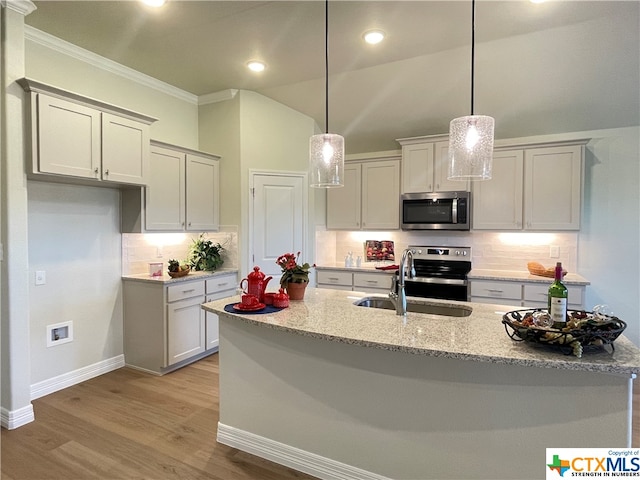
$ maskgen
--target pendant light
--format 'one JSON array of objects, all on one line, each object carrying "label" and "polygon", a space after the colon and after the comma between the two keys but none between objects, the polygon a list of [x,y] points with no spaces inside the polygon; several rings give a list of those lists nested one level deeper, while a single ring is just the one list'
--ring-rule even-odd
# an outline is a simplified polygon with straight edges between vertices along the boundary
[{"label": "pendant light", "polygon": [[494,136],[494,118],[483,115],[474,115],[474,74],[475,52],[475,0],[472,0],[472,30],[471,53],[471,115],[457,118],[450,121],[449,146],[449,163],[448,180],[491,180]]},{"label": "pendant light", "polygon": [[344,183],[344,138],[340,135],[329,133],[328,90],[328,0],[325,0],[325,134],[313,135],[310,139],[309,147],[310,163],[310,187],[325,188],[342,187]]}]

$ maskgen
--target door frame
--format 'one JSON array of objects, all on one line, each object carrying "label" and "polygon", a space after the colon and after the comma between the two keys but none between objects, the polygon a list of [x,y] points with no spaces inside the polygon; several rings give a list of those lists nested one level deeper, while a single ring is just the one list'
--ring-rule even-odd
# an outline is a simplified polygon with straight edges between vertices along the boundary
[{"label": "door frame", "polygon": [[249,169],[248,212],[247,226],[248,238],[246,250],[246,256],[240,259],[241,274],[246,276],[243,272],[248,272],[252,265],[251,260],[254,256],[254,227],[253,223],[254,213],[254,209],[253,198],[255,186],[255,177],[260,176],[286,177],[295,178],[301,178],[303,195],[302,204],[302,222],[303,226],[302,239],[302,249],[303,259],[307,261],[315,256],[315,250],[310,242],[309,205],[309,196],[308,171],[271,170],[255,169]]}]

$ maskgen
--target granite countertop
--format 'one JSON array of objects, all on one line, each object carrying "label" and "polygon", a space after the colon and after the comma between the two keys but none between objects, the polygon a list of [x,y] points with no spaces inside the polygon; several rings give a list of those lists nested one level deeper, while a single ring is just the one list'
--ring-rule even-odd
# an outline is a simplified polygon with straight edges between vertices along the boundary
[{"label": "granite countertop", "polygon": [[123,275],[122,279],[126,281],[132,281],[152,283],[169,284],[195,280],[212,278],[218,276],[231,273],[237,273],[238,269],[221,269],[214,271],[192,271],[187,275],[183,277],[175,278],[170,277],[165,271],[162,276],[157,276],[153,277],[148,274],[139,274]]},{"label": "granite countertop", "polygon": [[[522,281],[549,284],[553,282],[553,278],[533,275],[526,271],[513,271],[501,270],[479,269],[472,269],[468,275],[468,279],[473,280],[495,280]],[[563,282],[567,285],[589,285],[591,282],[578,274],[569,272],[563,278]]]},{"label": "granite countertop", "polygon": [[316,270],[327,270],[332,271],[336,270],[357,272],[362,273],[374,273],[391,274],[395,274],[397,270],[393,269],[387,270],[380,270],[375,268],[376,265],[384,266],[391,265],[395,264],[392,262],[381,263],[373,262],[362,262],[360,267],[352,266],[354,267],[345,267],[344,264],[340,265],[316,265]]},{"label": "granite countertop", "polygon": [[640,350],[622,334],[615,342],[615,350],[611,353],[610,346],[601,349],[585,351],[582,358],[564,354],[550,347],[513,341],[507,334],[501,320],[504,313],[515,308],[510,306],[413,298],[417,303],[466,305],[473,308],[472,315],[463,318],[426,314],[408,313],[406,318],[396,315],[395,311],[354,306],[353,302],[365,296],[386,297],[381,295],[308,287],[304,301],[290,301],[290,307],[271,314],[234,314],[223,311],[226,304],[239,302],[239,296],[202,304],[205,310],[217,313],[227,319],[242,321],[267,328],[277,329],[320,339],[408,353],[475,361],[545,368],[554,368],[629,375],[640,371]]},{"label": "granite countertop", "polygon": [[[467,276],[469,280],[487,280],[510,281],[519,281],[549,284],[553,282],[553,278],[532,275],[526,270],[518,271],[487,269],[472,269]],[[361,267],[346,267],[339,265],[320,265],[316,266],[316,270],[333,270],[350,271],[364,273],[379,273],[394,274],[397,270],[379,270],[375,268],[376,262],[363,263]],[[563,277],[563,282],[567,285],[590,285],[590,281],[578,274],[569,272]]]}]

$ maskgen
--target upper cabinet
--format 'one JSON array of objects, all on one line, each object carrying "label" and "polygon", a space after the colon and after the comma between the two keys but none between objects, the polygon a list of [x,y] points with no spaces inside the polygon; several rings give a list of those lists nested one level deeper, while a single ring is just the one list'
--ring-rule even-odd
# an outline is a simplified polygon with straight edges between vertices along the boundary
[{"label": "upper cabinet", "polygon": [[382,230],[399,229],[399,197],[400,173],[399,156],[394,156],[359,158],[364,161],[348,161],[345,165],[345,187],[328,189],[327,194],[327,228],[341,230]]},{"label": "upper cabinet", "polygon": [[32,140],[30,144],[31,169],[27,172],[35,178],[40,177],[75,180],[85,183],[106,182],[121,184],[145,185],[147,181],[149,160],[149,131],[153,118],[31,80],[23,79],[19,82],[29,94],[30,123]]},{"label": "upper cabinet", "polygon": [[158,142],[152,140],[148,184],[142,191],[130,189],[122,192],[122,232],[152,232],[217,231],[219,227],[219,156]]},{"label": "upper cabinet", "polygon": [[402,145],[402,184],[401,189],[402,193],[416,193],[450,191],[469,191],[469,182],[448,180],[448,137],[444,135],[434,136],[415,137],[396,140]]},{"label": "upper cabinet", "polygon": [[473,230],[519,230],[546,231],[579,230],[582,199],[584,142],[575,142],[571,144],[551,144],[543,146],[528,146],[521,148],[511,146],[496,150],[494,154],[491,181],[473,182]]}]

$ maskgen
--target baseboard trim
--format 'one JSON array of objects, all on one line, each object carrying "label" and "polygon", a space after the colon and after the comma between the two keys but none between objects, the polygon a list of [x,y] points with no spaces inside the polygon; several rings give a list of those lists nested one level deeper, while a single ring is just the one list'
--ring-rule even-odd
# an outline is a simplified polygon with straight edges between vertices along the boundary
[{"label": "baseboard trim", "polygon": [[217,438],[218,442],[251,454],[325,480],[390,480],[389,478],[303,450],[272,440],[268,438],[226,425],[218,422]]},{"label": "baseboard trim", "polygon": [[96,363],[31,385],[31,401],[36,399],[74,385],[109,372],[125,366],[124,355],[118,355],[116,356]]},{"label": "baseboard trim", "polygon": [[14,429],[34,421],[34,414],[33,407],[30,403],[28,406],[16,410],[10,411],[3,407],[0,408],[0,426],[9,430]]}]

